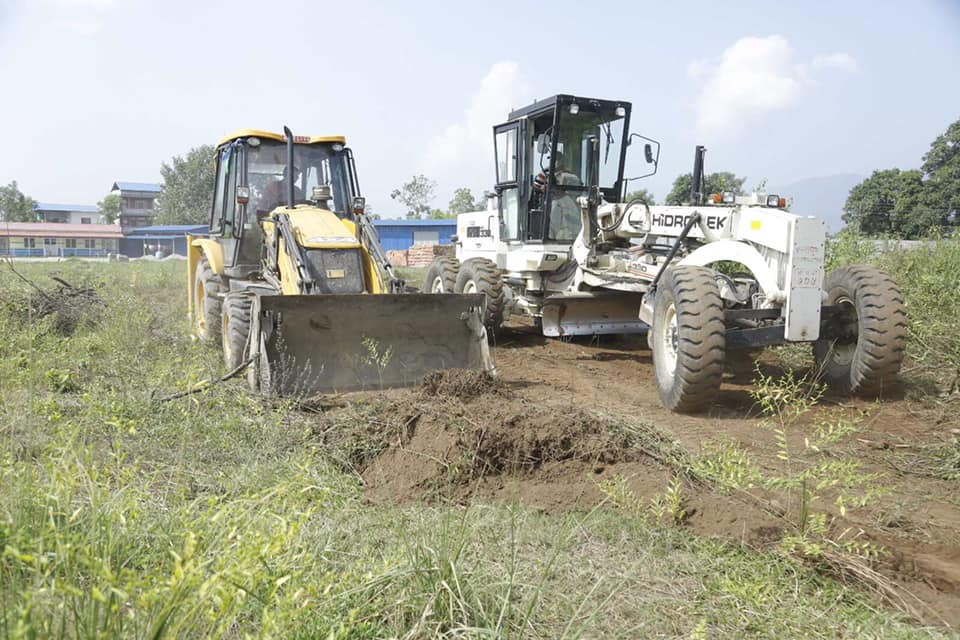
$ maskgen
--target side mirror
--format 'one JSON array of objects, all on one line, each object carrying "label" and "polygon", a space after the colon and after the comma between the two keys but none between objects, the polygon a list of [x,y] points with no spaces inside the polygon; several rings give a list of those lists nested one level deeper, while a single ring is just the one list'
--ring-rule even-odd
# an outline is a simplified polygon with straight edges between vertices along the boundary
[{"label": "side mirror", "polygon": [[652,164],[654,162],[654,158],[652,146],[650,143],[646,143],[644,147],[644,153],[645,159],[648,164]]},{"label": "side mirror", "polygon": [[545,133],[541,133],[537,138],[536,147],[537,153],[542,155],[549,150],[549,136]]},{"label": "side mirror", "polygon": [[352,203],[352,210],[355,215],[362,215],[365,211],[365,198],[361,196],[354,196]]}]

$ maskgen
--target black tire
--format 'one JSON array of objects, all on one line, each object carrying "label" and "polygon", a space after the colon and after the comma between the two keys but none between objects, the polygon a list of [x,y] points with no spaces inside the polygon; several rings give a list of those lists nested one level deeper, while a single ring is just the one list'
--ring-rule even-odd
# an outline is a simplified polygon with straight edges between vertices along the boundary
[{"label": "black tire", "polygon": [[454,287],[454,293],[483,293],[485,297],[484,324],[490,330],[496,330],[503,324],[507,297],[499,270],[493,262],[484,258],[472,258],[461,264]]},{"label": "black tire", "polygon": [[906,341],[906,314],[903,296],[899,288],[890,276],[875,267],[867,265],[854,265],[836,269],[825,279],[826,305],[838,304],[845,308],[844,321],[834,328],[833,335],[828,335],[814,343],[814,354],[821,377],[832,389],[845,393],[860,395],[877,395],[894,383],[901,367]]},{"label": "black tire", "polygon": [[229,372],[241,365],[246,357],[247,345],[250,329],[252,298],[250,293],[235,291],[227,294],[223,303],[221,330],[221,341],[225,366]]},{"label": "black tire", "polygon": [[422,293],[453,293],[455,289],[457,277],[460,266],[459,261],[455,258],[444,256],[440,256],[435,258],[427,270],[421,290]]},{"label": "black tire", "polygon": [[656,291],[651,341],[658,389],[663,404],[672,411],[686,413],[703,410],[714,402],[721,386],[725,354],[725,328],[722,302],[713,271],[705,267],[677,266],[665,272]]},{"label": "black tire", "polygon": [[214,273],[206,257],[202,256],[197,265],[194,281],[194,308],[195,330],[197,336],[200,340],[208,342],[216,340],[220,338],[222,303],[220,295],[225,288],[222,278]]}]

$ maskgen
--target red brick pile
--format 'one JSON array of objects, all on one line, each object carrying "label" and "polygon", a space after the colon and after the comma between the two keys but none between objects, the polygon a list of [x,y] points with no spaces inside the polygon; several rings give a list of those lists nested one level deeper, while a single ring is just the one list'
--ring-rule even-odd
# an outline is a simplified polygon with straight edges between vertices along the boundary
[{"label": "red brick pile", "polygon": [[391,265],[395,267],[407,267],[407,254],[406,250],[401,251],[397,250],[390,250],[386,252],[386,256]]},{"label": "red brick pile", "polygon": [[415,245],[406,250],[401,251],[395,250],[387,251],[387,258],[393,266],[404,267],[426,267],[430,265],[435,257],[441,255],[449,255],[451,246],[452,245],[426,244]]}]

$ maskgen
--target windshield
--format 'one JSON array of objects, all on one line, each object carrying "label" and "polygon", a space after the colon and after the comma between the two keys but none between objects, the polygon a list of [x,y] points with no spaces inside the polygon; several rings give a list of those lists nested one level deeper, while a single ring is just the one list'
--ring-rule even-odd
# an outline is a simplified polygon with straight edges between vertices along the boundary
[{"label": "windshield", "polygon": [[561,183],[585,185],[589,184],[588,161],[590,147],[589,138],[596,137],[599,143],[599,188],[610,189],[615,187],[619,177],[625,120],[624,116],[617,116],[613,108],[594,111],[589,110],[589,105],[582,105],[577,114],[571,114],[569,108],[562,108],[559,118],[559,130],[556,146],[556,169],[557,181]]},{"label": "windshield", "polygon": [[[295,203],[305,203],[312,197],[313,188],[320,185],[329,185],[333,196],[327,205],[338,217],[352,219],[350,167],[346,151],[341,145],[329,144],[294,144],[294,159]],[[286,156],[286,144],[280,141],[262,140],[258,146],[247,146],[247,178],[250,189],[250,208],[262,215],[287,204],[287,192],[285,184]]]}]

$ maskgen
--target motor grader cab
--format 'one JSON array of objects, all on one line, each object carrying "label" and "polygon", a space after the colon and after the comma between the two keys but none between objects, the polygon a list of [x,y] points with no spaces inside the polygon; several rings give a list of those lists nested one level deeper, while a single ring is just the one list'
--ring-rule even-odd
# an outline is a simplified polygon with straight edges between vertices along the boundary
[{"label": "motor grader cab", "polygon": [[643,140],[644,178],[657,170],[659,143],[629,131],[631,104],[559,94],[511,113],[507,122],[493,127],[496,182],[488,210],[458,215],[455,259],[439,258],[430,266],[423,286],[429,291],[482,292],[486,299],[484,322],[492,330],[512,314],[532,316],[547,337],[632,333],[648,334],[661,399],[670,410],[693,411],[709,408],[720,389],[726,351],[789,343],[812,343],[821,375],[834,387],[851,393],[874,393],[893,383],[901,364],[905,331],[903,300],[895,282],[872,266],[855,266],[824,274],[825,230],[822,220],[792,213],[778,194],[705,193],[704,148],[697,148],[687,205],[657,206],[641,200],[623,202],[629,179],[624,177],[629,141]]},{"label": "motor grader cab", "polygon": [[343,137],[296,137],[286,128],[284,134],[255,130],[241,130],[221,140],[216,147],[216,170],[209,237],[189,239],[188,294],[195,335],[202,340],[220,341],[228,369],[249,365],[248,378],[252,388],[268,394],[294,394],[413,384],[430,371],[447,368],[492,368],[479,310],[483,299],[475,294],[452,298],[408,293],[383,252],[373,226],[366,217],[353,156]]}]

